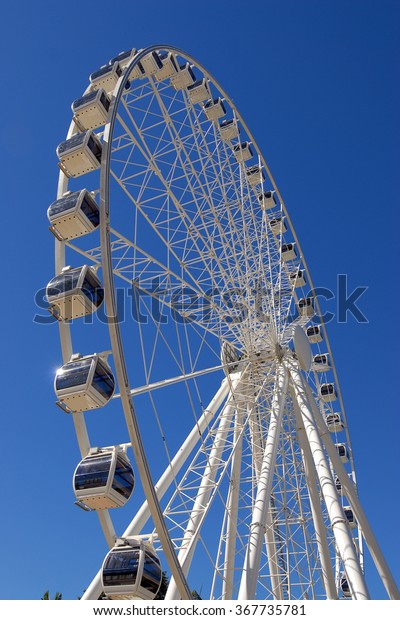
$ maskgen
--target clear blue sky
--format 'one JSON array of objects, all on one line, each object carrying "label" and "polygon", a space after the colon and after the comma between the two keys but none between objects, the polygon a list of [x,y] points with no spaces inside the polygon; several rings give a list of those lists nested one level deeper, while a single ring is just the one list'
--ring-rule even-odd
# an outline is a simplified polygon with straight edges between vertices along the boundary
[{"label": "clear blue sky", "polygon": [[[395,576],[400,583],[399,498],[398,316],[398,247],[400,63],[400,4],[394,0],[280,0],[180,2],[176,0],[145,2],[132,1],[30,2],[24,0],[2,8],[1,56],[3,60],[1,129],[3,294],[1,308],[3,374],[1,462],[4,482],[1,503],[2,560],[0,571],[0,599],[39,599],[46,589],[62,591],[65,598],[77,598],[90,581],[105,554],[105,546],[95,514],[85,515],[74,506],[70,479],[79,455],[71,423],[54,405],[53,374],[60,361],[57,329],[33,324],[34,294],[53,276],[53,239],[47,229],[46,208],[55,198],[58,174],[55,148],[65,135],[71,115],[70,104],[86,87],[88,75],[121,50],[158,43],[176,45],[197,58],[225,88],[244,117],[267,160],[289,210],[316,285],[336,289],[337,273],[348,273],[349,287],[368,286],[359,304],[369,324],[331,322],[329,331],[347,412],[362,502]],[[374,598],[384,595],[370,560],[366,560]],[[325,307],[335,312],[333,301]]]}]

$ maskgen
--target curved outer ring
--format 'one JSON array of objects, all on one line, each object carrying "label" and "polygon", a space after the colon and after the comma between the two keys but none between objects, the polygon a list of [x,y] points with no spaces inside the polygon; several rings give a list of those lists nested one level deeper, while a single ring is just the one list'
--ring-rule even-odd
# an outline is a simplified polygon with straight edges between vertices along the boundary
[{"label": "curved outer ring", "polygon": [[[100,229],[103,281],[111,344],[115,368],[121,396],[121,400],[135,458],[154,522],[176,583],[180,583],[181,598],[191,598],[190,592],[180,567],[176,561],[176,556],[166,526],[162,535],[164,520],[154,489],[132,401],[131,391],[125,361],[116,304],[110,235],[110,190],[109,177],[112,137],[119,103],[131,72],[142,58],[153,51],[164,50],[178,54],[195,65],[212,81],[229,104],[255,147],[258,155],[267,173],[280,202],[294,240],[299,248],[299,257],[302,261],[312,292],[314,288],[307,265],[284,202],[265,160],[260,151],[248,127],[225,91],[209,72],[195,59],[178,48],[173,46],[158,44],[139,50],[118,81],[113,94],[104,133],[100,177]],[[89,453],[90,445],[83,414],[73,414],[76,433],[82,457]],[[318,299],[314,296],[315,304],[331,361],[342,413],[346,421],[342,396],[334,362]],[[73,352],[69,323],[59,323],[63,362],[68,362]],[[65,265],[65,242],[55,239],[55,268],[57,275]],[[112,546],[115,536],[107,514],[103,514],[107,527],[102,523],[109,545]],[[68,178],[60,171],[57,197],[61,197],[68,188]],[[67,138],[78,132],[73,119],[68,132]],[[346,423],[346,435],[349,444],[349,438]],[[353,460],[352,461],[353,476],[355,476]],[[90,91],[90,85],[85,92]]]}]

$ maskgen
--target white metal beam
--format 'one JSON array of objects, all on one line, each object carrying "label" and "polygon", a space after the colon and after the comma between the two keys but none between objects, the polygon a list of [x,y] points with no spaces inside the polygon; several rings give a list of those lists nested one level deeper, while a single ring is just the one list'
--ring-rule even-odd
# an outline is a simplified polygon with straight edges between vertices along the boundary
[{"label": "white metal beam", "polygon": [[257,488],[257,493],[254,504],[249,537],[238,598],[240,600],[251,600],[255,598],[263,541],[267,525],[267,515],[269,507],[278,446],[284,406],[288,382],[288,371],[281,363],[277,369],[270,421],[261,470]]},{"label": "white metal beam", "polygon": [[336,600],[338,597],[334,573],[332,567],[325,527],[321,506],[320,497],[316,481],[317,475],[310,447],[308,443],[299,408],[296,399],[293,397],[294,413],[295,411],[297,437],[300,445],[307,484],[316,537],[322,572],[322,576],[327,597],[328,600]]},{"label": "white metal beam", "polygon": [[345,569],[353,599],[360,600],[366,600],[370,598],[360,564],[349,529],[346,517],[343,511],[329,465],[324,451],[322,442],[304,386],[303,380],[296,361],[293,358],[285,362],[290,373],[291,383],[300,412],[306,435],[309,444],[319,480],[320,486],[328,512],[339,553]]},{"label": "white metal beam", "polygon": [[330,459],[342,485],[345,494],[349,501],[357,521],[360,527],[374,562],[380,576],[390,598],[396,600],[400,600],[400,594],[389,567],[385,559],[358,498],[355,488],[342,463],[332,439],[329,431],[315,401],[309,386],[306,386],[307,395],[312,408],[319,432],[324,443]]}]

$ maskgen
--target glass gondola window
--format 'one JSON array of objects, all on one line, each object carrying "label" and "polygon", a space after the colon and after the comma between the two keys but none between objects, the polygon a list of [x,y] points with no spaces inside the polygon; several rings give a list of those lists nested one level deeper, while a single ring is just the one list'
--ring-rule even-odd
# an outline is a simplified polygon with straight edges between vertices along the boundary
[{"label": "glass gondola window", "polygon": [[59,275],[54,277],[47,285],[47,300],[50,306],[49,311],[57,316],[57,318],[65,320],[71,320],[94,312],[99,308],[103,301],[104,297],[104,290],[94,268],[86,265],[77,268],[65,267]]},{"label": "glass gondola window", "polygon": [[80,193],[79,191],[77,192],[72,192],[56,201],[51,204],[48,211],[48,215],[50,220],[56,216],[65,212],[72,210],[75,206],[78,197]]},{"label": "glass gondola window", "polygon": [[100,213],[98,207],[92,203],[86,198],[84,198],[81,205],[81,209],[84,214],[92,223],[94,227],[98,226],[100,222]]},{"label": "glass gondola window", "polygon": [[94,136],[90,136],[88,140],[88,147],[93,154],[100,163],[102,151],[100,143],[97,140],[97,143],[93,137]]},{"label": "glass gondola window", "polygon": [[118,455],[112,488],[124,497],[128,499],[131,495],[134,484],[134,477],[133,472],[131,468],[127,463],[125,459]]},{"label": "glass gondola window", "polygon": [[101,455],[92,457],[81,462],[74,477],[74,489],[77,491],[89,489],[93,489],[106,486],[108,479],[110,468],[110,455]]},{"label": "glass gondola window", "polygon": [[115,382],[114,378],[112,374],[106,367],[102,361],[98,358],[92,381],[93,388],[99,392],[104,398],[109,399],[113,393],[115,386]]},{"label": "glass gondola window", "polygon": [[145,557],[143,569],[143,575],[141,581],[141,586],[155,595],[157,594],[159,588],[162,575],[161,574],[161,568],[158,559],[154,556],[148,552],[147,552]]},{"label": "glass gondola window", "polygon": [[82,290],[83,292],[97,308],[102,304],[104,297],[104,289],[99,285],[92,271],[91,273],[88,269],[82,285]]},{"label": "glass gondola window", "polygon": [[57,371],[56,378],[55,387],[57,391],[86,384],[92,363],[92,357],[74,362],[70,362]]},{"label": "glass gondola window", "polygon": [[60,275],[53,278],[47,287],[46,293],[48,298],[62,294],[75,289],[78,285],[79,278],[81,273],[81,269],[76,269]]},{"label": "glass gondola window", "polygon": [[116,56],[109,60],[109,65],[114,65],[116,61],[117,62],[118,62],[121,67],[122,68],[123,68],[128,64],[135,54],[137,49],[133,48],[130,50],[121,52]]},{"label": "glass gondola window", "polygon": [[104,586],[135,585],[139,566],[140,548],[138,545],[137,547],[123,550],[123,549],[109,553],[103,568],[103,582]]}]

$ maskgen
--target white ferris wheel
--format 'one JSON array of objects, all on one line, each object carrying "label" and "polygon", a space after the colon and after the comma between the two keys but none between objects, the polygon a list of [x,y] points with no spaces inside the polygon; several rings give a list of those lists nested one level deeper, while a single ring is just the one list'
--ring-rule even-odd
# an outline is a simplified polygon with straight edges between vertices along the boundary
[{"label": "white ferris wheel", "polygon": [[[307,265],[280,192],[247,126],[227,94],[205,68],[187,54],[171,46],[157,45],[120,54],[91,75],[88,87],[72,104],[73,117],[65,140],[57,148],[60,170],[57,198],[47,211],[55,241],[55,276],[47,286],[48,307],[58,320],[63,362],[54,381],[59,405],[73,419],[81,457],[72,480],[78,506],[96,511],[110,551],[82,598],[155,598],[164,569],[170,576],[166,599],[190,599],[200,580],[203,599],[369,599],[364,569],[364,543],[368,547],[390,598],[399,598],[399,592],[359,502],[353,456],[340,388],[328,337]],[[97,324],[87,324],[74,336],[75,325],[87,321],[102,306],[108,323],[97,343]],[[90,441],[98,423],[111,439],[99,446]],[[113,525],[114,508],[125,512],[127,526],[121,531]],[[122,436],[116,437],[117,419],[124,421]],[[133,501],[139,487],[143,503]]]}]

